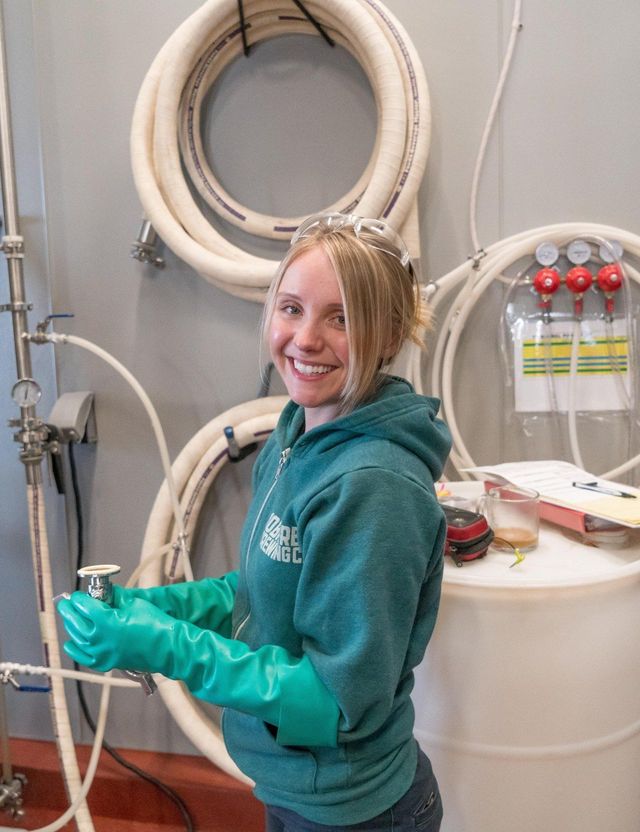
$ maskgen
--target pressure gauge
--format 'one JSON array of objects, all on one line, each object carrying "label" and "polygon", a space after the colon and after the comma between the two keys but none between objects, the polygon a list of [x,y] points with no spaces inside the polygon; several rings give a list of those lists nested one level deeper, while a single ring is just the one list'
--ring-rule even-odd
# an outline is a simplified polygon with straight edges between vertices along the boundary
[{"label": "pressure gauge", "polygon": [[590,260],[592,254],[590,244],[583,240],[577,239],[567,245],[567,257],[572,264],[576,265],[582,265]]},{"label": "pressure gauge", "polygon": [[30,378],[22,378],[16,382],[12,389],[12,398],[19,407],[24,408],[34,406],[40,400],[42,393],[41,389],[37,382]]},{"label": "pressure gauge", "polygon": [[559,256],[559,251],[557,246],[553,242],[545,241],[538,245],[535,251],[536,261],[542,266],[549,267],[555,264]]},{"label": "pressure gauge", "polygon": [[621,260],[624,252],[623,248],[619,241],[615,240],[608,240],[606,244],[600,244],[599,251],[600,257],[604,263],[612,263]]}]

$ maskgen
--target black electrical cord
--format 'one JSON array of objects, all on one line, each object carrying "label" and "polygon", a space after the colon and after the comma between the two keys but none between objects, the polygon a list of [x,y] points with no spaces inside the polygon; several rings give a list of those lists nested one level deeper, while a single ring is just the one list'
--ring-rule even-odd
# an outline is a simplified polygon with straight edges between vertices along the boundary
[{"label": "black electrical cord", "polygon": [[[102,745],[103,749],[120,765],[142,779],[150,783],[174,803],[182,815],[187,832],[196,832],[193,819],[184,801],[175,791],[152,775],[127,760],[103,738]],[[84,550],[84,529],[83,516],[73,444],[70,442],[68,446],[71,479],[76,520],[76,578],[75,589],[80,589],[80,580],[77,571],[82,565]],[[76,686],[82,713],[91,731],[96,734],[96,724],[90,713],[81,680],[76,680]],[[78,665],[74,663],[77,670]]]}]

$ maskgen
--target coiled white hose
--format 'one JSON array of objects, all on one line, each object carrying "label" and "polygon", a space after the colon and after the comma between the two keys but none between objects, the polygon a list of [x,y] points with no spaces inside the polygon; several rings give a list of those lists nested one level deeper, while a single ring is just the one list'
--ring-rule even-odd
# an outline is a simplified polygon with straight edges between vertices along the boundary
[{"label": "coiled white hose", "polygon": [[[276,238],[288,238],[303,218],[263,217],[238,204],[220,187],[206,162],[199,139],[199,115],[202,99],[221,70],[240,53],[242,46],[236,0],[209,0],[179,27],[161,49],[143,81],[134,112],[131,134],[131,158],[135,184],[147,218],[170,248],[208,280],[234,295],[261,302],[278,263],[251,255],[225,240],[201,213],[184,178],[182,160],[189,171],[195,185],[219,216],[250,232]],[[378,128],[373,155],[357,186],[329,209],[359,212],[364,215],[383,217],[407,237],[413,257],[417,257],[417,233],[410,234],[403,226],[413,207],[426,164],[430,137],[429,95],[426,80],[417,52],[400,23],[379,0],[306,0],[307,9],[336,41],[352,52],[369,78],[378,106]],[[303,15],[288,5],[265,0],[244,0],[244,15],[252,43],[286,33],[318,33]]]},{"label": "coiled white hose", "polygon": [[[204,499],[220,470],[230,460],[228,444],[223,432],[225,427],[232,426],[237,444],[241,448],[252,443],[264,441],[274,428],[282,408],[288,399],[284,396],[257,399],[232,408],[211,421],[192,438],[175,460],[172,471],[176,487],[181,495],[181,502],[187,534],[193,534]],[[190,741],[217,766],[243,782],[249,782],[228,755],[217,724],[179,682],[166,682],[159,688],[159,692],[173,717]],[[144,552],[160,548],[172,537],[173,516],[167,487],[165,482],[157,495],[149,519],[142,548]],[[139,585],[145,587],[160,585],[165,581],[161,563],[157,560],[140,574]]]}]

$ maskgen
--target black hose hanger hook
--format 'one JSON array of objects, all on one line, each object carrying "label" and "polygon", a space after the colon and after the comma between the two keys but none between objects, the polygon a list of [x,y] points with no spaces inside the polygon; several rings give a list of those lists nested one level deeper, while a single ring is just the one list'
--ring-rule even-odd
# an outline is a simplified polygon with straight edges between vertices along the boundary
[{"label": "black hose hanger hook", "polygon": [[250,49],[247,39],[246,34],[246,30],[247,26],[245,20],[243,2],[243,0],[237,0],[239,19],[242,39],[243,47],[243,52],[246,58],[248,57]]},{"label": "black hose hanger hook", "polygon": [[[292,0],[292,1],[319,33],[323,38],[331,47],[335,47],[335,42],[329,35],[315,17],[311,14],[300,0]],[[237,0],[239,19],[243,48],[244,57],[248,57],[250,50],[250,46],[247,39],[246,32],[249,27],[246,21],[244,13],[244,5],[243,0]]]},{"label": "black hose hanger hook", "polygon": [[321,25],[311,13],[306,8],[300,0],[293,0],[294,4],[298,7],[309,21],[317,30],[323,38],[331,47],[335,47],[335,42],[327,33]]}]

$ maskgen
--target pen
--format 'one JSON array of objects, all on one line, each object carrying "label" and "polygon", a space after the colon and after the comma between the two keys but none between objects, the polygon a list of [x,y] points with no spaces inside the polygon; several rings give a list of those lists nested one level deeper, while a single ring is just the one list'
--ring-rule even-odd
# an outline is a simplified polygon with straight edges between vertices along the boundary
[{"label": "pen", "polygon": [[573,482],[572,485],[577,488],[593,491],[608,495],[626,498],[637,498],[637,495],[618,490],[601,486],[596,482],[587,482],[583,483],[579,482]]}]

